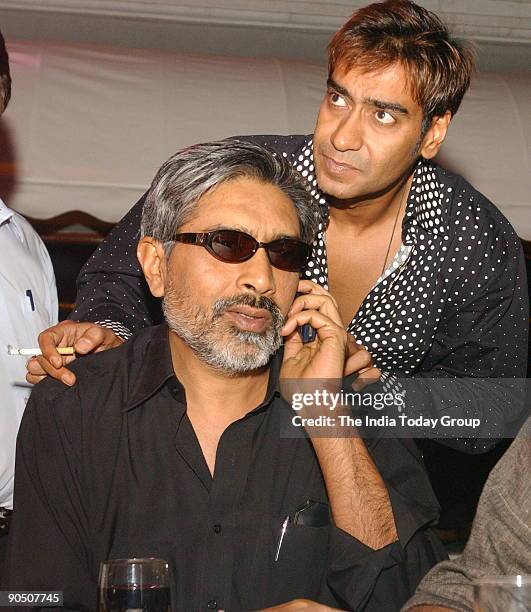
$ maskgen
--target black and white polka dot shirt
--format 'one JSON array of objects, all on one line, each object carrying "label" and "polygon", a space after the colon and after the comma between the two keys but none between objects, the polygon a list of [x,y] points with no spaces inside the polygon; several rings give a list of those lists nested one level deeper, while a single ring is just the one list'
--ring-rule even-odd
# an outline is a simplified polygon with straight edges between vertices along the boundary
[{"label": "black and white polka dot shirt", "polygon": [[[402,227],[402,245],[394,259],[366,297],[347,329],[370,351],[378,367],[388,376],[524,378],[526,372],[529,307],[524,259],[520,242],[511,226],[498,209],[461,177],[445,170],[434,163],[421,159],[416,166]],[[71,318],[101,322],[123,336],[160,320],[160,308],[150,297],[135,255],[143,198],[129,212],[87,263],[80,274],[77,306]],[[318,189],[314,171],[311,136],[247,136],[240,139],[250,140],[290,159],[307,183],[311,193],[319,202],[323,217],[304,276],[327,288],[328,275],[325,240],[328,212],[326,196]]]}]

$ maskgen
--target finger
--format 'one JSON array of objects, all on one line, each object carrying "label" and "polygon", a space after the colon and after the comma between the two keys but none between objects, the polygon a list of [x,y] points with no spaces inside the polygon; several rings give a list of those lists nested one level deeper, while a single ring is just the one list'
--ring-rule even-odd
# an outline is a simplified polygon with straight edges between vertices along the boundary
[{"label": "finger", "polygon": [[57,368],[52,365],[42,354],[41,356],[34,357],[38,362],[41,367],[46,373],[49,376],[61,381],[65,384],[70,386],[74,384],[76,379],[75,375],[69,370],[64,366]]},{"label": "finger", "polygon": [[48,376],[45,375],[37,376],[29,373],[27,373],[26,376],[26,381],[31,384],[34,385],[41,381],[42,380]]},{"label": "finger", "polygon": [[353,354],[359,350],[365,348],[362,343],[357,340],[350,332],[348,335],[348,343],[349,354]]},{"label": "finger", "polygon": [[345,363],[344,374],[346,376],[356,372],[360,373],[363,370],[367,370],[373,366],[373,360],[371,355],[364,347],[359,347],[356,351],[350,354]]},{"label": "finger", "polygon": [[291,360],[310,362],[319,353],[322,358],[331,357],[334,364],[340,354],[341,366],[339,378],[342,374],[345,354],[346,334],[343,328],[321,313],[314,310],[306,310],[291,317],[283,329],[282,335],[288,336],[296,332],[298,326],[309,323],[316,331],[317,336],[315,341],[307,344],[299,343],[293,340],[284,346],[284,364]]},{"label": "finger", "polygon": [[309,280],[304,279],[299,281],[298,292],[306,294],[310,293],[318,295],[332,295],[320,285],[314,282]]},{"label": "finger", "polygon": [[324,295],[329,296],[336,307],[339,311],[339,308],[337,302],[333,295],[328,291],[313,281],[307,280],[300,280],[298,287],[298,293],[306,295],[310,294],[313,295]]},{"label": "finger", "polygon": [[334,322],[331,318],[316,310],[304,310],[289,317],[283,327],[281,332],[283,336],[287,336],[296,330],[297,327],[309,323],[315,329],[320,340],[324,340],[331,336],[340,337],[343,344],[346,345],[347,341],[347,335],[343,327]]},{"label": "finger", "polygon": [[[37,355],[28,360],[26,364],[26,368],[31,374],[40,376],[46,374],[46,372],[40,363],[48,360],[42,355]],[[76,359],[75,355],[61,355],[61,367],[62,367],[70,363]],[[52,363],[49,367],[54,367]]]},{"label": "finger", "polygon": [[74,345],[75,351],[80,354],[86,354],[95,350],[104,344],[105,340],[105,329],[97,325],[94,324],[83,327],[82,332],[76,339]]},{"label": "finger", "polygon": [[284,347],[283,360],[286,361],[290,359],[296,358],[298,359],[302,357],[304,353],[300,353],[309,345],[304,345],[300,336],[297,329],[290,334],[284,338]]},{"label": "finger", "polygon": [[343,324],[334,299],[328,294],[303,294],[295,299],[288,314],[288,317],[304,310],[305,309],[311,309],[320,311],[331,319],[337,324],[343,327]]},{"label": "finger", "polygon": [[373,384],[378,381],[381,377],[381,371],[377,367],[373,366],[363,371],[363,373],[360,373],[355,381],[352,386],[356,391],[360,391],[369,385]]},{"label": "finger", "polygon": [[46,375],[45,370],[41,366],[36,358],[33,357],[27,361],[26,366],[27,371],[29,375],[36,377],[41,377]]},{"label": "finger", "polygon": [[59,346],[66,346],[65,337],[65,327],[59,324],[40,333],[38,337],[38,341],[40,349],[43,355],[53,366],[58,367],[62,366],[62,357],[56,349]]}]

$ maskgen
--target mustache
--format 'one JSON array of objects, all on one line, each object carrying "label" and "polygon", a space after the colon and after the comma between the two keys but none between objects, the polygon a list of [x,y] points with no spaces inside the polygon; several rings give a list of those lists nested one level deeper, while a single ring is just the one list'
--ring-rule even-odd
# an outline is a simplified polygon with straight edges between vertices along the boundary
[{"label": "mustache", "polygon": [[267,310],[271,314],[273,325],[284,324],[284,318],[277,304],[271,299],[265,296],[257,296],[250,294],[242,294],[225,298],[219,298],[214,304],[212,311],[213,314],[212,319],[214,320],[218,318],[231,307],[238,305],[243,305],[259,309]]}]

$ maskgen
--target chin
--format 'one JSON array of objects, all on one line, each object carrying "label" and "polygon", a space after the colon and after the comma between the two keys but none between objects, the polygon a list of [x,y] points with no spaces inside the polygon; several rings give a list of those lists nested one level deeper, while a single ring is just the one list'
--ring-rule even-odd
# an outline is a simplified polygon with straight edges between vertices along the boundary
[{"label": "chin", "polygon": [[316,167],[316,176],[318,187],[325,194],[334,198],[341,199],[347,199],[353,197],[350,193],[352,189],[350,186],[334,178],[328,176],[326,173],[322,172]]},{"label": "chin", "polygon": [[324,178],[322,181],[318,179],[318,185],[321,191],[323,191],[326,195],[339,200],[346,200],[354,198],[358,196],[358,190],[355,190],[350,186],[328,178]]}]

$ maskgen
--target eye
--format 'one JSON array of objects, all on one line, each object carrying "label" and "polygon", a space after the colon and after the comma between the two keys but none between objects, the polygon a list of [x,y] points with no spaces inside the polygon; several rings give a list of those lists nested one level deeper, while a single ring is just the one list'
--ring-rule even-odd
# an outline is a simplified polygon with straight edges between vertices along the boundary
[{"label": "eye", "polygon": [[378,110],[375,114],[375,117],[378,122],[385,125],[389,125],[393,124],[397,121],[396,120],[391,114],[386,111],[382,110]]},{"label": "eye", "polygon": [[334,91],[329,91],[329,94],[328,92],[330,102],[333,106],[340,107],[346,107],[347,105],[346,101],[345,100],[341,95]]}]

